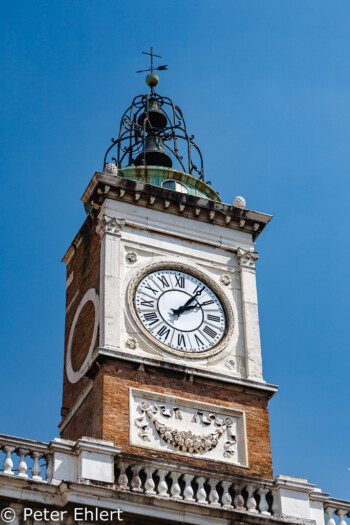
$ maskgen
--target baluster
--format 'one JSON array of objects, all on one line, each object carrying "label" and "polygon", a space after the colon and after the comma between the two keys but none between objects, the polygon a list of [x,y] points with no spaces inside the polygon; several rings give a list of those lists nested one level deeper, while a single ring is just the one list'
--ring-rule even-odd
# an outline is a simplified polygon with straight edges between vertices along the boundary
[{"label": "baluster", "polygon": [[195,482],[197,483],[198,487],[196,495],[197,502],[200,504],[206,505],[208,504],[206,491],[204,487],[204,484],[207,478],[200,476],[195,478]]},{"label": "baluster", "polygon": [[68,514],[65,518],[65,525],[75,525],[76,522],[74,520],[72,515],[70,514]]},{"label": "baluster", "polygon": [[9,475],[14,475],[13,468],[13,463],[11,455],[14,451],[16,447],[9,446],[5,446],[4,445],[3,450],[6,455],[3,465],[3,473]]},{"label": "baluster", "polygon": [[273,517],[280,517],[280,507],[279,502],[278,491],[274,490],[271,492],[273,498],[272,507],[272,513]]},{"label": "baluster", "polygon": [[327,525],[336,525],[336,523],[333,517],[333,513],[335,513],[336,509],[336,508],[331,507],[327,507],[325,510],[328,519],[327,520]]},{"label": "baluster", "polygon": [[207,481],[210,487],[209,500],[211,508],[212,507],[220,507],[219,500],[219,495],[216,489],[217,483],[218,485],[219,480],[211,478]]},{"label": "baluster", "polygon": [[23,505],[19,503],[11,503],[9,507],[11,507],[10,508],[14,514],[10,515],[11,519],[7,520],[7,522],[3,521],[3,523],[10,523],[13,525],[20,525],[22,522]]},{"label": "baluster", "polygon": [[17,453],[19,455],[20,459],[17,468],[19,478],[20,477],[27,478],[28,476],[26,472],[27,472],[28,468],[25,458],[29,453],[29,450],[24,449],[20,448]]},{"label": "baluster", "polygon": [[46,473],[45,477],[46,481],[51,482],[53,477],[53,456],[52,454],[48,454],[45,458],[46,462]]},{"label": "baluster", "polygon": [[142,482],[139,474],[141,469],[141,465],[134,465],[130,468],[133,474],[131,482],[132,491],[137,492],[142,492]]},{"label": "baluster", "polygon": [[171,492],[171,498],[174,499],[182,499],[181,493],[181,489],[179,483],[179,478],[182,474],[178,472],[171,472],[170,477],[172,480],[172,484],[170,492]]},{"label": "baluster", "polygon": [[260,496],[259,510],[261,515],[268,516],[272,515],[271,514],[268,510],[268,504],[266,499],[266,495],[269,491],[269,489],[261,488],[259,488],[258,493]]},{"label": "baluster", "polygon": [[347,511],[346,511],[342,509],[338,509],[336,512],[339,518],[339,525],[347,525],[345,518],[346,514],[347,516]]},{"label": "baluster", "polygon": [[129,465],[127,462],[121,461],[118,464],[120,471],[117,482],[117,486],[119,490],[123,491],[127,491],[129,487],[128,486],[128,477],[126,473],[126,469],[127,469]]},{"label": "baluster", "polygon": [[183,494],[184,496],[184,500],[187,501],[195,501],[193,497],[194,493],[192,486],[192,480],[194,479],[194,475],[184,474],[182,477],[186,483]]},{"label": "baluster", "polygon": [[241,485],[237,484],[234,484],[235,495],[234,500],[234,504],[235,510],[241,511],[245,511],[246,510],[244,506],[244,499],[241,492],[243,490],[242,489]]},{"label": "baluster", "polygon": [[248,493],[247,504],[247,508],[249,513],[258,514],[259,512],[256,507],[257,507],[257,503],[254,492],[255,492],[256,488],[254,485],[249,485],[245,487]]},{"label": "baluster", "polygon": [[230,486],[231,488],[232,482],[226,481],[221,481],[221,483],[220,483],[223,488],[222,503],[223,507],[227,509],[233,509],[232,504],[232,498],[229,490]]},{"label": "baluster", "polygon": [[146,494],[152,494],[150,495],[156,494],[155,489],[154,491],[155,485],[155,484],[152,476],[156,469],[154,467],[146,466],[144,469],[145,474],[146,472],[147,477],[145,483],[145,490]]},{"label": "baluster", "polygon": [[169,472],[168,470],[164,469],[158,469],[157,472],[158,477],[159,475],[158,490],[158,495],[162,497],[168,498],[169,497],[167,480],[166,482],[165,478]]},{"label": "baluster", "polygon": [[32,474],[32,479],[40,481],[42,478],[40,475],[41,471],[41,467],[38,461],[42,458],[43,454],[37,451],[33,451],[31,455],[33,459]]}]

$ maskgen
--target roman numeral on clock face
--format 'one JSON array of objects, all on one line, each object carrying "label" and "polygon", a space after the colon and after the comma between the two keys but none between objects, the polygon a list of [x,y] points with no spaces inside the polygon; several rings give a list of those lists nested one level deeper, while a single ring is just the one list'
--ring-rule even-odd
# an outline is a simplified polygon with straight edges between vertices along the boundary
[{"label": "roman numeral on clock face", "polygon": [[185,288],[185,279],[184,277],[175,275],[175,277],[176,281],[175,286],[181,288]]},{"label": "roman numeral on clock face", "polygon": [[170,286],[169,282],[168,281],[165,276],[161,275],[162,276],[157,276],[158,279],[161,283],[164,288],[169,288]]},{"label": "roman numeral on clock face", "polygon": [[186,348],[186,343],[185,338],[183,334],[178,334],[178,338],[177,343],[178,346]]},{"label": "roman numeral on clock face", "polygon": [[194,336],[197,344],[198,344],[202,346],[204,345],[204,342],[195,334]]},{"label": "roman numeral on clock face", "polygon": [[146,321],[148,322],[149,326],[151,326],[160,320],[156,312],[146,312],[148,313],[144,313],[143,315]]},{"label": "roman numeral on clock face", "polygon": [[159,290],[150,286],[150,284],[146,283],[145,285],[145,289],[146,289],[153,292],[153,293],[156,297],[158,293],[159,295]]},{"label": "roman numeral on clock face", "polygon": [[207,325],[206,325],[203,330],[203,332],[207,334],[207,335],[213,339],[216,337],[217,333],[216,331],[211,328]]},{"label": "roman numeral on clock face", "polygon": [[208,320],[211,321],[215,322],[219,322],[221,321],[221,317],[214,315],[208,314],[207,317]]},{"label": "roman numeral on clock face", "polygon": [[219,297],[210,286],[196,276],[177,269],[166,269],[162,267],[144,276],[136,287],[134,297],[135,312],[144,328],[153,339],[153,344],[168,350],[183,356],[196,353],[200,354],[210,350],[220,343],[226,332],[226,317],[224,307]]},{"label": "roman numeral on clock face", "polygon": [[140,301],[140,305],[143,306],[149,307],[150,308],[154,308],[155,304],[153,300],[149,300],[141,299]]},{"label": "roman numeral on clock face", "polygon": [[156,335],[161,336],[159,337],[164,337],[164,340],[168,340],[167,339],[170,333],[170,328],[165,327],[167,326],[162,326],[159,330]]},{"label": "roman numeral on clock face", "polygon": [[201,306],[206,306],[212,304],[214,304],[214,300],[208,300],[210,301],[206,301],[202,303],[201,302]]}]

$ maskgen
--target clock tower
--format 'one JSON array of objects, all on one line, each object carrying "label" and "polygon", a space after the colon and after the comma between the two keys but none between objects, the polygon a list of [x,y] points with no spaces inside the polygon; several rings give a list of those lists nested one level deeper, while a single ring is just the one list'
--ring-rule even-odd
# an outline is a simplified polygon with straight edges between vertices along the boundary
[{"label": "clock tower", "polygon": [[159,468],[165,463],[211,473],[256,478],[272,479],[268,408],[268,402],[278,388],[263,381],[255,269],[258,254],[255,250],[255,241],[270,220],[270,215],[246,209],[244,198],[236,196],[233,205],[225,204],[205,179],[201,153],[187,129],[182,112],[170,99],[156,93],[158,78],[153,69],[146,79],[151,92],[136,97],[122,117],[117,139],[113,140],[105,156],[103,171],[95,173],[82,197],[87,217],[63,258],[67,271],[64,375],[62,418],[59,426],[62,438],[75,441],[84,436],[109,441],[120,448],[125,461],[121,463],[120,472],[131,467],[135,459],[156,460]]}]

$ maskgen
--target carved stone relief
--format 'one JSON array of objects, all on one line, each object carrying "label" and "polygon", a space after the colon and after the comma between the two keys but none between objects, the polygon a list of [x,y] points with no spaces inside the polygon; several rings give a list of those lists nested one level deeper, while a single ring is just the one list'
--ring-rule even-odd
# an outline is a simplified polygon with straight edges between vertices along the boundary
[{"label": "carved stone relief", "polygon": [[227,409],[178,398],[176,399],[154,393],[132,390],[131,395],[131,443],[136,445],[174,453],[200,457],[237,464],[246,464],[244,429],[244,418],[242,412],[228,413]]},{"label": "carved stone relief", "polygon": [[222,274],[220,278],[221,283],[225,285],[225,286],[229,286],[227,285],[231,284],[231,276],[228,274]]},{"label": "carved stone relief", "polygon": [[96,229],[97,232],[102,238],[105,233],[118,234],[121,229],[125,226],[125,218],[112,217],[104,214],[99,219]]},{"label": "carved stone relief", "polygon": [[252,252],[239,247],[238,249],[237,247],[237,256],[239,263],[241,267],[255,268],[255,261],[259,259],[259,254],[256,252]]}]

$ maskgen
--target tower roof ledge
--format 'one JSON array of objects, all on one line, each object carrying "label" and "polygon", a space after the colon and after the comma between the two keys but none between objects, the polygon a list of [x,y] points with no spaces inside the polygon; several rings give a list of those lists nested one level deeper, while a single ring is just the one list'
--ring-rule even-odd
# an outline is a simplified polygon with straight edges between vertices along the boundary
[{"label": "tower roof ledge", "polygon": [[133,203],[139,206],[150,207],[170,214],[186,216],[201,222],[215,224],[243,231],[252,235],[253,242],[257,238],[271,219],[270,215],[248,209],[244,209],[200,196],[183,193],[165,188],[139,180],[135,180],[104,172],[96,172],[87,187],[81,199],[88,214],[92,208],[100,209],[106,198]]}]

